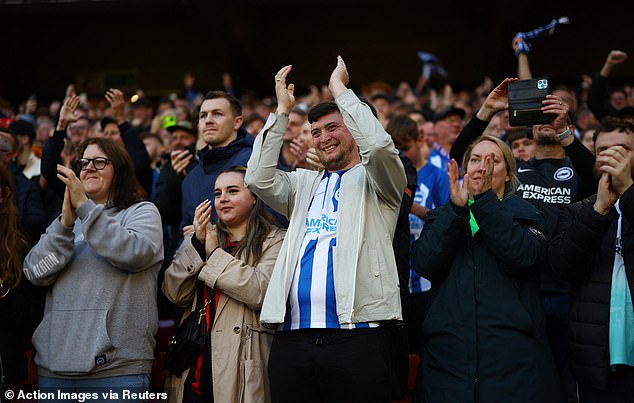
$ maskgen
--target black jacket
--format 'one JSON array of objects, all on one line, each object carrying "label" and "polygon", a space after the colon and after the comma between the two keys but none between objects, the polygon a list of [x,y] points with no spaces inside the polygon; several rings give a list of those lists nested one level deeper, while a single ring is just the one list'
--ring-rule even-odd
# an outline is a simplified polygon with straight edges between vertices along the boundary
[{"label": "black jacket", "polygon": [[[185,176],[181,176],[176,173],[173,168],[169,160],[161,169],[157,181],[155,193],[155,204],[160,213],[163,224],[179,228],[181,221],[181,213],[182,193],[181,188],[183,180]],[[186,168],[188,174],[198,163],[196,156],[195,143],[185,147],[193,157]]]},{"label": "black jacket", "polygon": [[[546,256],[546,238],[543,233],[544,223],[542,213],[529,203],[514,195],[500,202],[493,190],[476,197],[474,204],[469,207],[458,207],[451,203],[430,212],[420,237],[413,245],[413,266],[416,272],[432,281],[428,311],[423,324],[424,345],[421,366],[426,402],[559,402],[559,384],[544,328],[544,318],[539,289],[539,269]],[[475,235],[471,234],[469,210],[471,210],[479,228]]]},{"label": "black jacket", "polygon": [[9,292],[6,297],[0,300],[0,357],[2,374],[7,382],[13,382],[25,380],[27,376],[26,344],[35,329],[39,324],[43,315],[45,297],[44,293],[45,289],[33,286],[24,278],[17,287]]},{"label": "black jacket", "polygon": [[[608,373],[610,369],[609,344],[609,323],[612,277],[618,216],[615,210],[604,216],[594,211],[593,206],[596,196],[568,206],[561,214],[558,226],[558,232],[549,246],[549,258],[553,272],[570,281],[572,286],[572,300],[570,314],[571,342],[571,368],[579,383],[605,390]],[[622,223],[622,250],[630,292],[634,295],[634,185],[621,196],[619,204],[623,216]]]},{"label": "black jacket", "polygon": [[19,229],[25,234],[30,245],[37,243],[41,235],[46,228],[48,221],[39,186],[33,181],[26,178],[22,172],[22,168],[12,163],[10,167],[14,183],[14,202],[18,210],[19,215],[18,220]]}]

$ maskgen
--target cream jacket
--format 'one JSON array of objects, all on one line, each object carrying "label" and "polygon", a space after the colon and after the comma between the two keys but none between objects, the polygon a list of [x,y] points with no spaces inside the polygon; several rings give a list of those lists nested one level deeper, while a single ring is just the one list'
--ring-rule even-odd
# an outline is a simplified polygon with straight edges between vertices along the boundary
[{"label": "cream jacket", "polygon": [[[273,335],[271,331],[260,326],[258,314],[267,288],[272,270],[284,237],[284,231],[276,228],[270,232],[263,245],[263,256],[256,266],[249,265],[221,249],[217,249],[206,261],[202,261],[198,253],[192,245],[190,237],[185,239],[166,272],[162,289],[167,298],[180,307],[188,307],[192,309],[183,315],[183,319],[195,309],[198,280],[219,291],[220,295],[211,334],[211,348],[214,401],[218,403],[257,402],[270,402],[270,396],[267,369],[269,353]],[[182,402],[184,383],[189,370],[182,374],[169,376],[165,385],[170,402]]]}]

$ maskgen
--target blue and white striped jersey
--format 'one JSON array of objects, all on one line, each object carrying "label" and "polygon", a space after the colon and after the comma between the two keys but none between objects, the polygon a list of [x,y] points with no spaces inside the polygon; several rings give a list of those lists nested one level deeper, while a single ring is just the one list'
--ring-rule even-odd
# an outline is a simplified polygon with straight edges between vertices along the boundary
[{"label": "blue and white striped jersey", "polygon": [[[312,328],[340,328],[336,308],[336,301],[333,268],[333,250],[336,246],[336,236],[338,217],[338,205],[341,180],[346,171],[342,171],[325,173],[309,206],[306,221],[306,229],[287,302],[286,315],[282,330],[290,330]],[[370,326],[367,324],[356,324],[356,328]]]}]

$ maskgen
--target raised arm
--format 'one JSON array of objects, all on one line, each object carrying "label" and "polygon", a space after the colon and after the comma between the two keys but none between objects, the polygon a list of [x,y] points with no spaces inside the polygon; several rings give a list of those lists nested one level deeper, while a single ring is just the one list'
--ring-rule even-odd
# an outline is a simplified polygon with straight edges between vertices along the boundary
[{"label": "raised arm", "polygon": [[400,205],[407,182],[403,166],[398,156],[398,152],[390,136],[385,130],[366,104],[360,101],[352,91],[347,88],[349,77],[346,66],[342,58],[338,55],[337,64],[330,77],[329,88],[333,95],[346,125],[358,146],[362,163],[366,168],[370,180],[379,197],[385,202],[397,209]]},{"label": "raised arm", "polygon": [[46,180],[48,185],[54,192],[60,196],[64,195],[65,186],[57,177],[57,165],[62,164],[67,165],[63,160],[62,155],[65,145],[67,128],[69,124],[76,121],[79,117],[77,110],[80,102],[80,98],[69,91],[60,110],[59,119],[54,134],[45,143],[42,151],[41,170],[42,175]]},{"label": "raised arm", "polygon": [[594,76],[588,94],[588,106],[598,120],[600,121],[607,115],[611,114],[610,107],[606,106],[606,98],[609,79],[615,66],[624,62],[628,59],[627,53],[619,50],[612,50],[609,53],[599,73]]},{"label": "raised arm", "polygon": [[507,78],[492,90],[486,98],[483,104],[474,117],[463,129],[451,149],[451,157],[460,163],[467,148],[475,139],[481,135],[495,113],[503,110],[508,109],[508,84],[519,79],[516,78]]},{"label": "raised arm", "polygon": [[512,43],[512,47],[517,57],[518,63],[518,77],[520,80],[531,79],[532,77],[532,73],[530,67],[528,56],[528,50],[529,48],[525,41],[519,37],[514,37]]},{"label": "raised arm", "polygon": [[270,115],[264,127],[254,142],[253,151],[247,165],[247,171],[245,177],[245,182],[250,190],[263,200],[270,207],[289,218],[292,210],[292,205],[296,187],[296,172],[287,173],[276,169],[285,131],[288,124],[288,115],[292,109],[295,101],[293,84],[286,85],[286,79],[291,70],[292,66],[288,65],[279,70],[275,77],[275,87],[278,104],[276,113]]},{"label": "raised arm", "polygon": [[113,111],[114,117],[117,121],[124,146],[133,161],[136,176],[142,186],[148,195],[151,191],[153,176],[151,168],[151,162],[145,145],[139,135],[138,131],[126,121],[125,112],[125,100],[123,92],[118,89],[111,89],[106,92],[105,97],[110,104]]}]

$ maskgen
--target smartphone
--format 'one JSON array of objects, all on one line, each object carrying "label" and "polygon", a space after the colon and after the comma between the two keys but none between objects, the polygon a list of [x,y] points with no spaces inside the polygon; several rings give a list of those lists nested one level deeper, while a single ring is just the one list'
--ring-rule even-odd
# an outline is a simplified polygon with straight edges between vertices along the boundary
[{"label": "smartphone", "polygon": [[520,80],[509,83],[508,88],[509,112],[509,122],[511,126],[528,126],[548,123],[552,120],[554,116],[550,114],[546,114],[541,111],[542,103],[549,91],[549,83],[548,78],[534,78],[536,79]]}]

